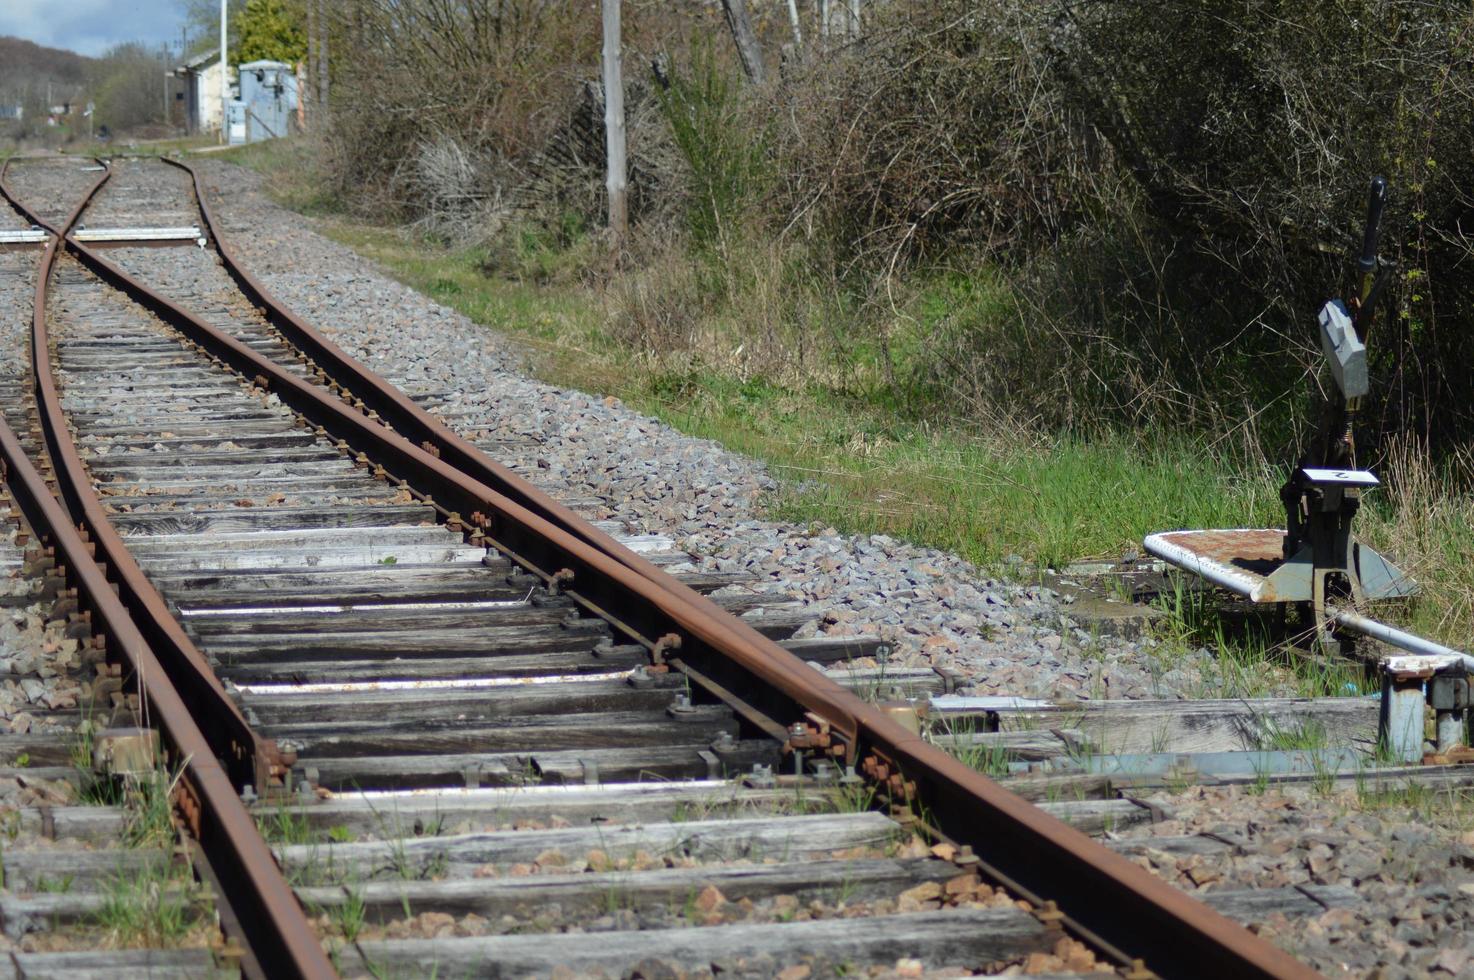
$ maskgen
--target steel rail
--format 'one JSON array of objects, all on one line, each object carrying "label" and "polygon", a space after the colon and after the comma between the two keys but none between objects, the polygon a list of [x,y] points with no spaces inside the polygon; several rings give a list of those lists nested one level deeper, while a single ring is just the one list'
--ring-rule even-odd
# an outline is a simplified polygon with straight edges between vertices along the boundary
[{"label": "steel rail", "polygon": [[[11,496],[40,543],[53,550],[56,573],[74,584],[80,609],[90,614],[90,626],[104,642],[108,656],[126,668],[149,719],[156,723],[180,776],[179,807],[247,949],[243,965],[253,976],[326,978],[336,975],[295,896],[209,740],[155,652],[93,556],[93,547],[72,524],[74,519],[52,493],[8,425],[0,417],[0,467]],[[38,322],[44,315],[47,283],[57,256],[61,236],[54,234],[38,266],[34,316]],[[79,204],[63,227],[73,224],[85,204]],[[0,188],[4,188],[4,168],[0,166]]]},{"label": "steel rail", "polygon": [[[898,800],[910,802],[946,837],[972,846],[990,871],[1026,894],[1054,900],[1074,928],[1121,955],[1149,948],[1148,966],[1162,976],[1311,978],[1318,975],[1290,956],[927,743],[738,619],[621,545],[487,457],[285,308],[241,266],[215,224],[192,167],[168,160],[190,174],[206,227],[228,271],[277,328],[324,373],[320,376],[360,401],[359,412],[175,305],[82,246],[68,244],[96,270],[169,319],[209,351],[347,444],[366,466],[376,464],[430,496],[441,513],[483,534],[513,559],[594,611],[630,628],[655,654],[720,693],[740,692],[739,713],[770,733],[766,718],[813,722],[789,741],[790,747],[828,750],[864,765]],[[371,410],[395,432],[371,421]]]},{"label": "steel rail", "polygon": [[[50,361],[51,344],[45,318],[46,278],[39,279],[32,326],[32,382],[47,447],[57,472],[60,493],[79,526],[85,527],[122,599],[153,648],[166,654],[162,659],[176,688],[189,704],[215,751],[224,761],[238,786],[251,785],[265,794],[286,768],[274,742],[259,738],[221,684],[208,661],[169,610],[166,601],[143,572],[107,515],[67,426]],[[112,173],[106,168],[88,189],[61,229],[49,225],[16,196],[5,179],[9,163],[0,168],[0,193],[18,209],[62,241]]]}]

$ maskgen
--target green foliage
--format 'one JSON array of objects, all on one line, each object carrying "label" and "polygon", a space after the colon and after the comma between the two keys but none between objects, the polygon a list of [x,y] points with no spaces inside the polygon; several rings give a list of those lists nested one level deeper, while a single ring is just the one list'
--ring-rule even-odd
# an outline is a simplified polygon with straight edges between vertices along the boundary
[{"label": "green foliage", "polygon": [[209,901],[188,875],[187,865],[150,864],[138,873],[119,874],[108,881],[101,906],[94,914],[94,922],[105,934],[107,944],[117,947],[174,947],[182,944],[195,928],[207,920],[212,910]]},{"label": "green foliage", "polygon": [[[149,49],[139,43],[132,42],[116,46],[88,66],[89,97],[95,106],[93,122],[98,127],[105,125],[117,132],[145,124],[159,122],[162,117],[160,79],[162,72],[171,66],[161,59],[158,51]],[[77,120],[85,129],[86,121],[78,116]]]},{"label": "green foliage", "polygon": [[[191,56],[218,49],[220,40],[220,0],[175,0],[187,40],[186,53]],[[227,45],[232,51],[238,43],[239,33],[238,21],[245,0],[227,0]]]},{"label": "green foliage", "polygon": [[658,98],[679,150],[690,171],[687,223],[693,242],[701,246],[719,243],[730,238],[743,206],[761,192],[766,176],[764,168],[765,136],[750,129],[750,118],[744,113],[740,99],[742,90],[733,75],[716,61],[710,42],[702,40],[693,45],[689,78],[672,72],[668,85],[658,91]]},{"label": "green foliage", "polygon": [[306,57],[306,37],[302,14],[295,6],[291,7],[283,0],[248,0],[235,18],[238,39],[231,53],[231,61],[236,64],[265,60],[295,64]]}]

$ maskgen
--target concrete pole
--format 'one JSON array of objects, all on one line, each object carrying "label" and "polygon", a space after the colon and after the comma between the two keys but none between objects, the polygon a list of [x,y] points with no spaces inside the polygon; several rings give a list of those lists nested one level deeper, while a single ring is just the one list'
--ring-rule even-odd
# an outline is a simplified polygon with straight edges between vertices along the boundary
[{"label": "concrete pole", "polygon": [[[329,6],[320,5],[318,11],[318,93],[321,116],[325,119],[329,103],[330,74],[329,69]],[[319,0],[310,0],[316,4]]]},{"label": "concrete pole", "polygon": [[605,108],[607,172],[607,184],[609,203],[609,227],[617,247],[622,246],[628,230],[627,181],[627,156],[621,47],[621,0],[602,0],[603,32],[602,70]]},{"label": "concrete pole", "polygon": [[803,46],[803,40],[796,0],[788,0],[787,4],[790,22],[796,48],[801,50]]},{"label": "concrete pole", "polygon": [[227,0],[220,0],[220,60],[221,80],[220,87],[221,109],[221,129],[220,143],[226,143],[227,139],[229,93],[227,51]]},{"label": "concrete pole", "polygon": [[311,117],[311,122],[315,126],[318,113],[316,86],[317,39],[318,29],[316,0],[307,0],[306,9],[307,51],[305,77],[306,85],[299,79],[298,103],[299,107],[299,118],[306,120],[305,106],[309,98],[309,90],[313,91],[310,97],[313,103]]}]

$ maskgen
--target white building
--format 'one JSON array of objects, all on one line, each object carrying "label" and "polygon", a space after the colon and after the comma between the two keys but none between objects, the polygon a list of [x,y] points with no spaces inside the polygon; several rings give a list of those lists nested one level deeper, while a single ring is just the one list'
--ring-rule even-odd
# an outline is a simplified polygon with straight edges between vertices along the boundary
[{"label": "white building", "polygon": [[[221,65],[220,52],[216,49],[190,59],[175,70],[175,74],[185,80],[187,126],[192,133],[218,132],[221,126],[223,110],[221,98]],[[236,70],[227,66],[229,80],[233,88],[236,78]],[[230,98],[236,97],[233,91]]]}]

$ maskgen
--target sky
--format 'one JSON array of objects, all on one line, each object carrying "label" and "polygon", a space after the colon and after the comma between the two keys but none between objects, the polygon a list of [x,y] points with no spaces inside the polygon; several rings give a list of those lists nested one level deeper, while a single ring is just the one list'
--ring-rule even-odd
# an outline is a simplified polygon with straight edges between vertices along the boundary
[{"label": "sky", "polygon": [[46,46],[66,49],[90,56],[101,55],[115,44],[136,40],[155,46],[167,41],[173,49],[177,49],[184,20],[183,10],[178,0],[0,0],[0,35],[14,35]]}]

